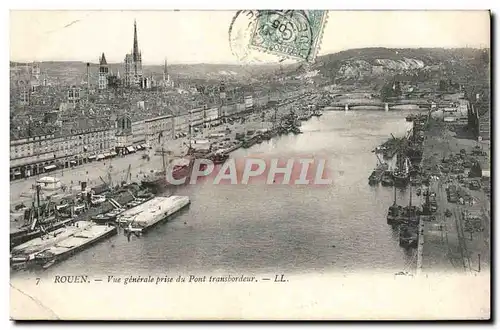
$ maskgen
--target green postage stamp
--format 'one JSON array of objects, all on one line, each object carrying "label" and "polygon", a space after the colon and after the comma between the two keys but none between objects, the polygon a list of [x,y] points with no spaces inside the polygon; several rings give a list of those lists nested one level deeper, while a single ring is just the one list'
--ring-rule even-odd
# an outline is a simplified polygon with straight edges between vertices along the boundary
[{"label": "green postage stamp", "polygon": [[323,29],[327,20],[328,11],[324,10],[263,10],[258,12],[255,27],[250,42],[250,47],[257,50],[283,57],[301,61],[314,62],[321,45],[321,41],[323,33]]}]

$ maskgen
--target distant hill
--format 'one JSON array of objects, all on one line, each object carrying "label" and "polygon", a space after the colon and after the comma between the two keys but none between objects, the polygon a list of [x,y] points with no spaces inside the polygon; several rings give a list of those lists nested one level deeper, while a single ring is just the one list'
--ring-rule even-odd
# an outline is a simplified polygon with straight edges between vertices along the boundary
[{"label": "distant hill", "polygon": [[325,78],[339,81],[356,79],[357,80],[369,80],[398,75],[416,75],[423,72],[438,72],[443,75],[456,76],[461,79],[465,76],[469,75],[477,69],[489,64],[489,50],[466,48],[451,49],[437,48],[409,48],[404,49],[384,48],[364,48],[362,49],[353,49],[318,57],[315,63],[311,66],[311,70],[319,70],[320,74]]},{"label": "distant hill", "polygon": [[[286,65],[272,64],[250,65],[210,64],[173,64],[168,66],[168,71],[173,80],[198,80],[217,81],[224,80],[242,83],[256,83],[260,80],[278,76],[287,77],[304,75],[305,72],[318,71],[315,77],[327,81],[366,81],[383,79],[397,75],[416,75],[424,72],[435,72],[445,75],[458,76],[462,79],[469,76],[478,69],[489,65],[489,49],[485,50],[468,48],[451,49],[437,48],[408,48],[400,49],[380,48],[372,48],[352,49],[336,53],[319,56],[313,64],[298,64]],[[74,61],[58,62],[48,61],[40,63],[41,71],[45,73],[50,77],[65,81],[80,81],[85,79],[86,71],[86,63]],[[164,65],[144,65],[143,70],[146,76],[152,75],[161,80]],[[124,74],[124,68],[122,63],[114,63],[109,65],[111,72]],[[96,80],[98,68],[98,63],[91,63],[90,68],[91,76]],[[11,62],[11,68],[17,63]]]},{"label": "distant hill", "polygon": [[[240,82],[250,82],[278,69],[281,66],[272,64],[258,65],[249,65],[211,64],[172,64],[168,66],[168,72],[172,79],[177,80],[224,80]],[[45,61],[40,63],[40,67],[41,71],[53,79],[57,79],[68,82],[78,82],[86,79],[87,66],[87,62],[69,61]],[[161,79],[163,74],[164,69],[163,65],[143,65],[143,71],[145,76],[153,75],[157,79]],[[111,63],[108,65],[110,72],[117,73],[119,72],[122,77],[124,74],[124,63]],[[90,63],[90,75],[95,80],[97,79],[99,63]],[[11,68],[24,65],[23,63],[10,62]]]}]

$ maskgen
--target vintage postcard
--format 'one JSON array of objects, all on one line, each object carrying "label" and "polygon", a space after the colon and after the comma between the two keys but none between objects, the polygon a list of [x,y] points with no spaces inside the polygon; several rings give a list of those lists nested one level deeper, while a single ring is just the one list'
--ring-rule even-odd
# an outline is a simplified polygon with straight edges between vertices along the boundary
[{"label": "vintage postcard", "polygon": [[490,320],[491,221],[491,162],[490,11],[343,11],[282,9],[278,10],[199,11],[167,10],[129,11],[12,10],[10,18],[10,318],[16,320]]}]

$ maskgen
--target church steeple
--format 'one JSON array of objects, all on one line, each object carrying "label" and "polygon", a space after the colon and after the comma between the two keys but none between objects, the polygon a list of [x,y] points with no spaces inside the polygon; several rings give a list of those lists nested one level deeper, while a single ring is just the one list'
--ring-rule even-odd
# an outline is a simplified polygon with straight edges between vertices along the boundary
[{"label": "church steeple", "polygon": [[105,55],[103,52],[102,55],[100,59],[100,66],[107,65],[107,61],[106,60]]},{"label": "church steeple", "polygon": [[136,24],[136,20],[134,20],[134,32],[133,51],[133,60],[136,61],[140,60],[140,54],[138,45],[137,28]]}]

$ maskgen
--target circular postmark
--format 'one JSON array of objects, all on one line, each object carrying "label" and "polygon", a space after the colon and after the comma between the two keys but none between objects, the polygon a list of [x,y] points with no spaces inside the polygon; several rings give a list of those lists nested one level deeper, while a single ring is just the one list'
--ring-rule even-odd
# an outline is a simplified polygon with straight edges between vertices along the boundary
[{"label": "circular postmark", "polygon": [[259,12],[250,10],[239,10],[232,19],[231,23],[229,27],[229,45],[232,53],[239,61],[248,62],[251,51],[249,45],[252,34],[257,22],[255,18]]},{"label": "circular postmark", "polygon": [[229,43],[231,51],[238,60],[245,63],[274,61],[281,62],[287,59],[304,60],[308,60],[311,53],[313,41],[313,34],[306,14],[302,11],[248,10],[241,10],[236,13],[231,22],[229,29]]}]

